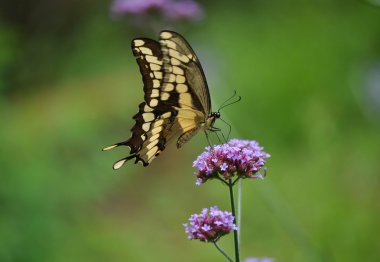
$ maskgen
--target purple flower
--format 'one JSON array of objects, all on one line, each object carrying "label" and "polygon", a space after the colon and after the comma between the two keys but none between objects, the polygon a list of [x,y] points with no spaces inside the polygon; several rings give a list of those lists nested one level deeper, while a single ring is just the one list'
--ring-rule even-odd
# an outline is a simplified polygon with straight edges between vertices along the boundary
[{"label": "purple flower", "polygon": [[203,14],[203,12],[199,5],[195,1],[189,0],[186,0],[182,1],[172,1],[170,5],[166,5],[165,13],[167,17],[173,20],[198,20],[202,18]]},{"label": "purple flower", "polygon": [[194,161],[193,166],[199,170],[196,172],[197,180],[196,185],[204,184],[208,179],[219,178],[227,180],[231,179],[236,176],[240,178],[262,178],[263,176],[259,172],[264,165],[266,160],[270,155],[263,151],[263,149],[256,141],[233,139],[228,142],[228,143],[212,147],[206,147],[206,151],[204,152]]},{"label": "purple flower", "polygon": [[224,163],[220,166],[220,170],[222,171],[226,171],[228,167],[229,166],[225,163]]},{"label": "purple flower", "polygon": [[236,225],[232,222],[234,222],[234,218],[230,212],[224,211],[219,210],[217,206],[213,206],[215,207],[210,207],[210,209],[204,208],[200,214],[195,214],[191,215],[189,219],[189,223],[183,224],[185,228],[185,231],[188,235],[188,239],[198,239],[204,242],[217,241],[220,237],[229,233],[233,230],[237,230]]},{"label": "purple flower", "polygon": [[198,20],[202,17],[203,13],[201,8],[198,3],[192,0],[114,0],[111,6],[111,13],[116,17],[127,15],[131,15],[138,16],[155,13],[164,18],[170,20],[174,21],[181,20]]},{"label": "purple flower", "polygon": [[140,14],[148,12],[152,10],[159,10],[159,9],[164,7],[164,5],[169,1],[167,0],[115,0],[112,5],[111,8],[111,12],[116,15],[131,14]]}]

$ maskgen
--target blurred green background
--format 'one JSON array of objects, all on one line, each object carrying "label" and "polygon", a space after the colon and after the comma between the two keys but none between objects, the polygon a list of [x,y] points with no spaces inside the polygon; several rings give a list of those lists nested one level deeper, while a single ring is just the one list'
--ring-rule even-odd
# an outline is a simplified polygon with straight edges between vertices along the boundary
[{"label": "blurred green background", "polygon": [[[111,167],[114,161],[127,155],[125,148],[102,153],[101,148],[129,137],[134,115],[143,96],[141,76],[130,48],[130,39],[141,36],[157,39],[159,30],[144,29],[143,19],[138,27],[128,19],[113,20],[109,10],[112,2],[88,0],[76,1],[21,0],[0,2],[0,178],[0,261],[224,261],[212,245],[187,240],[182,224],[190,215],[212,205],[229,210],[228,189],[213,181],[197,188],[192,163],[207,143],[204,135],[199,135],[178,152],[172,145],[147,168],[131,164],[118,171],[113,171]],[[380,257],[380,31],[380,6],[374,1],[260,1],[199,1],[204,11],[203,19],[197,22],[167,24],[168,28],[176,30],[185,36],[198,54],[208,79],[214,110],[236,89],[243,101],[222,110],[222,114],[233,126],[232,136],[244,139],[256,139],[272,156],[268,162],[268,174],[265,180],[244,181],[243,194],[242,257],[271,257],[279,261],[379,261]],[[227,235],[220,243],[232,255],[232,237]]]}]

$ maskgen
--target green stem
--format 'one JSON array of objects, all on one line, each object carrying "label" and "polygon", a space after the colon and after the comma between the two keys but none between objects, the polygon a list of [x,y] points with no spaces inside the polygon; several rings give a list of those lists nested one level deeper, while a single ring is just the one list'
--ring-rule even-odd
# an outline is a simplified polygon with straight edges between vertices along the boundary
[{"label": "green stem", "polygon": [[215,246],[218,250],[219,251],[224,255],[229,262],[233,262],[233,261],[221,247],[220,248],[215,240],[214,242],[213,242]]},{"label": "green stem", "polygon": [[238,247],[240,252],[241,240],[241,222],[242,210],[241,206],[242,200],[242,179],[240,179],[238,185],[238,197],[237,202],[238,200],[237,209],[237,218],[238,236],[238,241],[239,245]]},{"label": "green stem", "polygon": [[228,183],[223,179],[218,176],[217,179],[219,180],[226,185],[229,186],[229,183]]},{"label": "green stem", "polygon": [[[235,208],[234,198],[233,191],[233,184],[230,178],[228,185],[229,185],[230,200],[231,202],[231,208],[232,214],[234,217],[234,223],[236,226],[236,218],[235,213],[236,215]],[[235,256],[235,262],[240,262],[239,253],[239,247],[238,234],[237,230],[234,230],[234,238]]]}]

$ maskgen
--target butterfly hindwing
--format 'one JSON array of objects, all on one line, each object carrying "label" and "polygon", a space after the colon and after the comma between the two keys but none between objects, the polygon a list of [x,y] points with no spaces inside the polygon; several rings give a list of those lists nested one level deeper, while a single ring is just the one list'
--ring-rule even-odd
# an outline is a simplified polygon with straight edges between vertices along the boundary
[{"label": "butterfly hindwing", "polygon": [[140,69],[142,75],[144,86],[144,99],[150,107],[156,107],[159,102],[159,94],[162,81],[163,77],[163,72],[162,67],[163,65],[161,48],[159,43],[151,39],[143,38],[139,38],[132,41],[132,50]]}]

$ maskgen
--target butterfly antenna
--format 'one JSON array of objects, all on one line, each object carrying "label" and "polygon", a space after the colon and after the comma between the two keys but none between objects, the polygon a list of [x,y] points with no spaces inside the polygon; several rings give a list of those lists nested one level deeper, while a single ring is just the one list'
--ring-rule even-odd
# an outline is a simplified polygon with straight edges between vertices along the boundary
[{"label": "butterfly antenna", "polygon": [[235,98],[236,94],[236,90],[234,90],[234,94],[232,96],[222,103],[223,104],[219,107],[218,112],[224,108],[228,106],[236,103],[240,101],[241,100],[241,96],[237,96],[237,99],[234,101],[230,102],[231,100]]},{"label": "butterfly antenna", "polygon": [[241,100],[241,96],[238,96],[236,100],[227,104],[226,104],[219,108],[218,112],[222,109],[226,107],[236,103],[240,101]]},{"label": "butterfly antenna", "polygon": [[[225,104],[236,96],[236,92],[237,93],[235,89],[233,95],[226,100],[224,101],[220,107],[221,108],[222,106],[223,108]],[[218,111],[219,113],[220,108]]]}]

